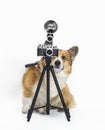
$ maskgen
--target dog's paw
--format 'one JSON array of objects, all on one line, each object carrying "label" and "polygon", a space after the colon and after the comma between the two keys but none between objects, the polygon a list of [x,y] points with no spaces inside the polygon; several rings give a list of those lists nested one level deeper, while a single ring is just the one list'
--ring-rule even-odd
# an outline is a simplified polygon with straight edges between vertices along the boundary
[{"label": "dog's paw", "polygon": [[37,111],[41,114],[46,114],[46,109],[45,108],[41,108]]},{"label": "dog's paw", "polygon": [[58,108],[58,110],[56,111],[60,112],[64,112],[64,109],[62,108]]},{"label": "dog's paw", "polygon": [[29,109],[29,107],[27,107],[23,106],[22,111],[23,114],[27,114]]}]

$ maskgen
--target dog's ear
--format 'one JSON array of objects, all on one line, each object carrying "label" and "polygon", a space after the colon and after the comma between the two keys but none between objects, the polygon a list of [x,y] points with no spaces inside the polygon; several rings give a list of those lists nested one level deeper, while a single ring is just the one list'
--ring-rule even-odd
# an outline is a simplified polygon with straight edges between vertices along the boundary
[{"label": "dog's ear", "polygon": [[78,54],[78,50],[79,50],[77,46],[74,46],[67,51],[69,51],[71,60],[74,60],[75,56]]}]

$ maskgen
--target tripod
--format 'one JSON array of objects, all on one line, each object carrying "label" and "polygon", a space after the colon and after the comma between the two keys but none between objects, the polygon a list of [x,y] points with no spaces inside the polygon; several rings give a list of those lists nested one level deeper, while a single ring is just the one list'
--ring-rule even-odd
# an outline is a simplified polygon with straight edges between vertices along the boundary
[{"label": "tripod", "polygon": [[[42,72],[40,78],[36,91],[34,96],[33,99],[32,103],[27,115],[27,121],[29,122],[31,118],[33,110],[35,109],[35,110],[46,107],[46,112],[49,116],[50,112],[50,108],[52,108],[63,109],[67,118],[68,121],[70,121],[70,116],[71,118],[69,111],[66,106],[62,93],[60,89],[59,83],[58,82],[54,71],[53,66],[50,65],[51,61],[51,57],[45,57],[46,62],[46,66],[44,67]],[[45,74],[46,71],[47,73],[47,87],[46,85],[47,89],[47,102],[45,106],[37,107],[39,108],[34,108],[37,98],[41,85]],[[63,106],[63,108],[55,107],[57,106],[52,106],[50,103],[50,71],[51,71],[55,84],[60,98],[61,100],[61,102]]]}]

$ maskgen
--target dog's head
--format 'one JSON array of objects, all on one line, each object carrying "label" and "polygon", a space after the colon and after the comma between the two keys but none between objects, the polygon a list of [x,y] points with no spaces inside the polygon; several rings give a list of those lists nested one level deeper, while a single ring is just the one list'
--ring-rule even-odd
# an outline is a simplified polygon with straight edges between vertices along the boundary
[{"label": "dog's head", "polygon": [[59,50],[59,52],[58,57],[57,57],[53,59],[51,64],[53,65],[55,72],[57,72],[58,73],[62,71],[66,74],[70,74],[70,73],[72,69],[72,64],[74,59],[78,52],[78,48],[79,47],[75,46],[73,47],[68,50]]},{"label": "dog's head", "polygon": [[[58,57],[56,57],[52,58],[51,63],[51,65],[53,65],[55,72],[58,73],[63,72],[63,73],[68,75],[69,74],[71,73],[72,68],[72,64],[78,52],[78,47],[76,46],[74,46],[68,50],[59,50],[58,55]],[[45,60],[43,57],[42,60],[43,66],[45,66]]]}]

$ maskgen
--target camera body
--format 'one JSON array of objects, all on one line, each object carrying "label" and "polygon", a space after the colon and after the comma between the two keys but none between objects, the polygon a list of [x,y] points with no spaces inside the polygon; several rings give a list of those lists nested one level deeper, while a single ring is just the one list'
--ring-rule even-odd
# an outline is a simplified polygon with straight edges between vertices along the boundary
[{"label": "camera body", "polygon": [[57,46],[55,46],[48,44],[49,45],[43,44],[45,45],[39,44],[37,50],[37,56],[51,57],[59,56],[58,55],[58,50]]}]

